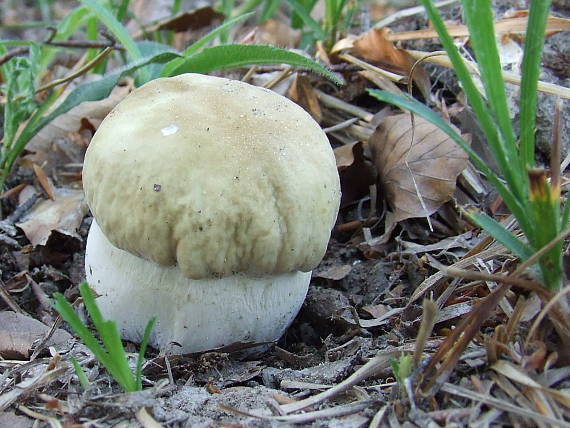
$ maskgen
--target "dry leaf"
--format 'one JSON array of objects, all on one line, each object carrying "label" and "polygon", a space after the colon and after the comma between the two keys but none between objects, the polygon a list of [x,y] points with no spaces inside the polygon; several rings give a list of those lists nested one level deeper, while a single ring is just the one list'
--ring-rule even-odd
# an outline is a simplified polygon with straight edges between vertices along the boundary
[{"label": "dry leaf", "polygon": [[258,44],[267,44],[279,47],[288,48],[293,48],[298,46],[301,36],[300,30],[293,29],[287,24],[279,20],[269,19],[259,26],[256,33],[255,42]]},{"label": "dry leaf", "polygon": [[190,11],[186,11],[174,16],[168,16],[165,20],[146,30],[147,32],[151,33],[155,31],[168,30],[176,32],[184,32],[190,30],[196,30],[210,25],[214,19],[223,19],[223,14],[217,12],[210,6],[206,6]]},{"label": "dry leaf", "polygon": [[347,276],[352,270],[352,266],[347,264],[341,265],[334,265],[321,271],[315,273],[314,275],[315,277],[337,281],[341,280]]},{"label": "dry leaf", "polygon": [[[386,28],[370,30],[355,41],[352,51],[353,54],[369,62],[395,73],[406,76],[410,74],[412,67],[416,61],[408,54],[406,50],[396,48],[392,42],[387,37],[389,30]],[[418,87],[425,98],[429,98],[430,89],[431,85],[429,76],[420,64],[414,70],[413,81]]]},{"label": "dry leaf", "polygon": [[389,312],[392,308],[388,306],[381,304],[377,304],[375,305],[367,305],[362,307],[362,310],[366,311],[368,313],[374,318],[379,318],[383,316]]},{"label": "dry leaf", "polygon": [[84,102],[52,121],[33,137],[26,147],[27,151],[32,153],[23,157],[22,163],[31,168],[33,163],[41,165],[47,176],[51,176],[55,167],[68,162],[82,163],[86,145],[69,136],[81,130],[91,131],[93,127],[97,127],[104,118],[133,88],[133,82],[129,81],[127,85],[115,87],[109,96],[105,99],[98,101]]},{"label": "dry leaf", "polygon": [[60,188],[54,188],[55,200],[44,200],[38,203],[24,218],[22,222],[16,225],[22,229],[33,246],[42,245],[46,245],[54,230],[64,235],[80,239],[76,232],[88,210],[88,208],[84,200],[83,191],[79,190]]},{"label": "dry leaf", "polygon": [[376,172],[371,162],[364,158],[364,144],[361,142],[357,142],[339,147],[334,150],[336,162],[340,177],[342,197],[341,198],[341,208],[360,199],[369,193],[369,186],[374,184],[376,180]]},{"label": "dry leaf", "polygon": [[412,127],[411,114],[404,113],[385,118],[380,124],[369,142],[373,158],[379,174],[380,185],[395,215],[395,221],[401,221],[408,218],[429,216],[451,198],[456,186],[456,178],[467,165],[468,157],[462,149],[442,131],[434,125],[418,116],[414,116],[415,127]]},{"label": "dry leaf", "polygon": [[[511,34],[525,34],[526,32],[528,18],[525,16],[503,19],[496,21],[494,27],[496,35]],[[391,41],[398,41],[431,38],[435,38],[439,37],[437,33],[434,29],[423,29],[419,30],[393,33],[387,33],[386,38]],[[548,36],[558,32],[570,30],[570,20],[568,19],[550,16],[547,21],[545,33]],[[449,34],[453,37],[469,37],[469,32],[466,25],[447,25],[446,27]]]},{"label": "dry leaf", "polygon": [[[11,359],[27,359],[31,353],[32,347],[35,341],[40,340],[47,334],[50,328],[41,322],[26,315],[8,311],[2,311],[0,314],[0,357]],[[59,329],[53,335],[47,343],[47,346],[51,346],[64,343],[73,337],[63,330]]]},{"label": "dry leaf", "polygon": [[322,113],[318,99],[318,98],[307,76],[296,74],[295,78],[288,91],[288,97],[296,103],[302,106],[305,110],[309,112],[314,119],[316,120],[319,124],[322,118]]}]

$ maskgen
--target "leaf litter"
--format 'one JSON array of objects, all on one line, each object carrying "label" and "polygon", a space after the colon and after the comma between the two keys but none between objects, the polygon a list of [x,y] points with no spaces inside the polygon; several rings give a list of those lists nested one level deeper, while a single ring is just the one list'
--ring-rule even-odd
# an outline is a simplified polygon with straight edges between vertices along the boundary
[{"label": "leaf litter", "polygon": [[[265,354],[247,357],[223,352],[181,356],[151,353],[143,369],[143,392],[123,395],[82,345],[60,330],[33,356],[34,347],[49,335],[50,326],[36,320],[51,319],[45,297],[62,290],[71,301],[76,297],[82,269],[82,249],[90,221],[82,204],[78,168],[92,132],[114,102],[113,94],[96,108],[85,103],[65,115],[34,142],[16,174],[11,192],[1,196],[6,212],[0,233],[10,245],[1,244],[0,263],[0,423],[22,426],[37,424],[72,426],[131,424],[158,426],[397,426],[401,424],[473,426],[486,424],[509,425],[568,426],[570,372],[567,342],[568,315],[558,312],[552,296],[541,291],[531,277],[516,276],[517,263],[510,254],[463,219],[461,210],[470,206],[490,207],[489,189],[456,146],[419,118],[373,105],[365,96],[365,87],[375,86],[401,92],[413,64],[433,36],[421,15],[393,19],[389,29],[358,29],[359,38],[346,38],[330,65],[348,81],[344,88],[330,88],[316,76],[290,72],[279,66],[256,67],[248,78],[272,86],[278,81],[286,93],[319,120],[333,144],[344,193],[343,206],[325,258],[314,273],[309,295],[301,312],[283,339]],[[424,66],[437,57],[427,59],[412,76],[422,95],[465,133],[476,134],[478,129],[455,119],[463,111],[461,93],[439,75],[441,69]],[[212,24],[211,9],[198,13],[186,12],[172,18],[157,10],[156,21],[144,23],[176,30],[178,44],[198,31],[189,27]],[[501,55],[515,73],[506,79],[516,81],[521,14],[497,23],[506,35]],[[403,354],[414,355],[417,365],[405,384],[396,383],[389,363]],[[279,22],[262,27],[263,39],[294,44],[299,35],[288,33]],[[84,391],[68,360],[74,355],[90,381]],[[549,20],[551,31],[567,31],[565,17]],[[564,96],[566,87],[541,85],[552,93]],[[136,345],[127,344],[131,360],[136,360]],[[248,69],[226,74],[241,79]],[[457,37],[469,36],[456,24]],[[36,187],[32,198],[25,187]],[[432,304],[419,303],[428,297]],[[129,92],[129,86],[116,89]]]}]

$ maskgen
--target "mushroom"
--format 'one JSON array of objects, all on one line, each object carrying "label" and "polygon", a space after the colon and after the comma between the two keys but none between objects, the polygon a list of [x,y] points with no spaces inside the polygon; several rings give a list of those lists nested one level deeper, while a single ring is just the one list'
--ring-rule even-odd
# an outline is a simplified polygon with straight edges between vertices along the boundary
[{"label": "mushroom", "polygon": [[99,295],[98,302],[103,315],[117,322],[123,339],[141,341],[146,324],[153,314],[158,317],[149,342],[154,347],[176,353],[187,353],[277,341],[297,314],[306,295],[312,271],[323,257],[339,208],[340,186],[333,152],[326,136],[311,116],[295,103],[271,91],[234,80],[197,74],[185,74],[176,77],[156,79],[133,91],[104,119],[88,147],[83,168],[83,182],[86,199],[94,218],[88,237],[85,262],[87,280]]}]

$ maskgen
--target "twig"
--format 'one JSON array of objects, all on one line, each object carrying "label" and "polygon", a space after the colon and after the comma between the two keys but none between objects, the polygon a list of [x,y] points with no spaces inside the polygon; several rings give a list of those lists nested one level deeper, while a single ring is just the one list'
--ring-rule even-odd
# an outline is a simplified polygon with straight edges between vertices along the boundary
[{"label": "twig", "polygon": [[458,386],[446,382],[441,389],[442,391],[465,398],[478,401],[505,411],[511,412],[520,416],[533,419],[538,422],[539,421],[549,424],[553,426],[570,428],[570,423],[564,421],[559,419],[555,419],[532,411],[528,409],[516,406],[502,400],[486,395]]},{"label": "twig", "polygon": [[385,77],[394,82],[399,83],[405,83],[409,77],[394,73],[372,65],[349,54],[339,54],[338,57],[348,62],[358,66],[365,70],[369,70],[379,74],[384,77]]},{"label": "twig", "polygon": [[8,61],[12,58],[16,56],[25,54],[29,52],[29,48],[27,47],[20,47],[12,50],[8,52],[0,57],[0,65],[2,65]]},{"label": "twig", "polygon": [[26,312],[20,308],[18,304],[13,300],[10,294],[6,291],[5,286],[2,280],[0,278],[0,298],[7,304],[9,308],[13,310],[14,312],[22,314],[26,314]]},{"label": "twig", "polygon": [[220,405],[220,408],[226,411],[243,416],[269,420],[273,420],[294,423],[306,423],[325,418],[341,417],[359,412],[370,407],[378,401],[375,400],[367,400],[363,401],[359,401],[345,405],[342,405],[329,408],[301,414],[277,416],[266,416],[260,415],[250,412],[243,411],[227,405]]},{"label": "twig", "polygon": [[[449,68],[453,68],[452,64],[447,55],[440,55],[433,57],[430,56],[431,53],[427,53],[422,51],[406,50],[414,58],[418,59],[426,57],[426,61],[431,63]],[[555,95],[565,98],[570,99],[570,89],[562,86],[549,83],[539,80],[537,89],[544,93]],[[502,77],[505,82],[515,84],[520,86],[522,78],[519,74],[507,71],[502,71]],[[471,74],[479,74],[476,64],[467,60],[463,60]]]},{"label": "twig", "polygon": [[63,78],[55,80],[37,89],[36,92],[37,93],[50,89],[61,84],[72,80],[87,72],[101,62],[105,58],[113,51],[113,47],[107,47],[93,59],[83,66],[69,75]]},{"label": "twig", "polygon": [[323,392],[300,401],[288,404],[282,406],[282,410],[287,413],[295,412],[322,402],[342,393],[362,381],[375,374],[380,370],[388,366],[391,359],[399,355],[399,351],[385,351],[370,360],[346,379],[337,385]]},{"label": "twig", "polygon": [[40,198],[41,194],[35,192],[32,196],[27,199],[20,205],[8,216],[6,220],[10,223],[14,223],[20,219]]},{"label": "twig", "polygon": [[545,290],[543,286],[535,282],[518,277],[518,275],[506,275],[492,274],[483,272],[460,269],[452,267],[441,271],[447,276],[452,277],[456,277],[470,280],[487,281],[492,281],[504,284],[508,284],[533,291],[537,292],[539,294],[545,294]]},{"label": "twig", "polygon": [[531,337],[533,336],[536,329],[540,324],[548,312],[553,308],[555,304],[557,304],[559,300],[564,298],[566,294],[570,294],[570,286],[566,286],[566,287],[560,290],[556,295],[551,298],[536,318],[533,323],[527,335],[525,342],[526,347],[530,342]]},{"label": "twig", "polygon": [[373,114],[363,109],[341,100],[333,96],[327,94],[319,90],[314,90],[319,100],[329,107],[344,111],[349,113],[368,122],[371,122],[373,118]]}]

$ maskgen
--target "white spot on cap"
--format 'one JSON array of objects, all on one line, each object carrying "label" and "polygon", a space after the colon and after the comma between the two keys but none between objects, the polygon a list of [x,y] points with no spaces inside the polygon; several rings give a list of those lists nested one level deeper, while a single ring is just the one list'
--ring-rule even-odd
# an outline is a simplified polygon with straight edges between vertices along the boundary
[{"label": "white spot on cap", "polygon": [[176,125],[172,124],[161,129],[161,132],[163,136],[167,136],[175,134],[178,130],[180,128]]}]

